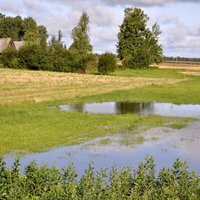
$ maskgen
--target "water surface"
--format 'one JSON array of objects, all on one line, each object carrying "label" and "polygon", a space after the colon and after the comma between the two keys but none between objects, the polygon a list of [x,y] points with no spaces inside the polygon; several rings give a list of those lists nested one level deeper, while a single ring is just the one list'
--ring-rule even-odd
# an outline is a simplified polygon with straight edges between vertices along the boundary
[{"label": "water surface", "polygon": [[[102,145],[98,143],[98,139],[89,142],[85,144],[68,147],[61,147],[53,149],[47,152],[41,153],[34,153],[25,155],[21,157],[21,164],[22,168],[29,164],[33,159],[40,165],[45,163],[49,166],[54,165],[60,169],[64,167],[68,164],[72,162],[75,164],[78,174],[82,175],[84,171],[88,166],[90,162],[93,162],[95,170],[98,170],[104,167],[110,169],[115,163],[119,167],[132,166],[130,167],[136,168],[140,162],[145,160],[146,155],[153,155],[156,165],[156,170],[159,170],[164,167],[171,167],[176,158],[187,161],[190,166],[189,170],[193,170],[200,173],[200,158],[199,154],[200,150],[200,121],[192,122],[187,128],[180,130],[176,130],[159,128],[154,128],[142,134],[144,136],[146,136],[147,140],[140,144],[136,144],[128,146],[117,143],[112,143],[108,145]],[[10,154],[10,155],[5,156],[5,160],[9,167],[14,162],[15,155]],[[97,145],[91,145],[94,141]],[[113,142],[114,140],[117,138],[113,138]]]},{"label": "water surface", "polygon": [[200,119],[200,105],[184,104],[179,105],[170,103],[164,103],[144,102],[105,102],[101,103],[87,103],[71,105],[62,105],[58,106],[59,109],[63,111],[79,112],[95,114],[139,114],[147,116],[152,115],[168,116],[177,117],[199,117]]}]

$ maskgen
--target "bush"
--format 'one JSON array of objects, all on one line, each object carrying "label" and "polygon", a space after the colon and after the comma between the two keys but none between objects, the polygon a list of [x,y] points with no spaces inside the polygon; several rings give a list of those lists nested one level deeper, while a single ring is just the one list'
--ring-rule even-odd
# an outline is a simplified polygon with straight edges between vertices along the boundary
[{"label": "bush", "polygon": [[81,54],[76,51],[70,51],[63,47],[58,45],[57,46],[43,47],[36,44],[26,44],[19,49],[19,51],[10,48],[4,51],[2,55],[2,61],[4,65],[10,68],[21,68],[33,70],[45,70],[61,72],[76,72],[83,73],[90,72],[96,65],[96,59],[95,55],[91,53],[89,54]]},{"label": "bush", "polygon": [[15,59],[15,61],[17,57],[18,59],[18,53],[16,49],[12,48],[8,48],[2,52],[1,59],[2,62],[5,67],[13,68],[15,68],[15,66],[13,67],[13,62],[16,62],[12,60]]},{"label": "bush", "polygon": [[105,75],[109,73],[110,72],[114,72],[116,68],[116,60],[115,56],[111,53],[104,53],[106,54],[102,54],[99,58],[98,67],[98,72],[101,74]]},{"label": "bush", "polygon": [[69,64],[71,66],[72,72],[76,72],[85,74],[86,72],[89,73],[92,69],[96,67],[96,56],[94,54],[90,53],[86,54],[82,54],[77,51],[75,51],[69,50],[71,59],[69,60],[71,60]]},{"label": "bush", "polygon": [[153,158],[151,157],[146,159],[146,162],[139,164],[137,171],[133,171],[129,166],[118,171],[117,167],[113,167],[108,175],[107,170],[103,169],[99,172],[95,172],[94,168],[91,164],[81,178],[77,179],[78,175],[74,169],[73,165],[70,165],[60,171],[55,167],[49,168],[44,165],[40,167],[33,162],[25,168],[24,174],[20,174],[19,162],[18,158],[10,169],[6,169],[6,163],[0,158],[0,199],[36,199],[40,200],[59,199],[97,199],[101,200],[114,199],[123,200],[130,199],[148,199],[157,200],[172,199],[191,200],[189,199],[198,200],[200,197],[200,176],[188,171],[186,163],[181,162],[177,159],[174,163],[172,169],[162,169],[157,175],[155,172],[155,166]]},{"label": "bush", "polygon": [[20,48],[18,55],[19,53],[20,62],[23,67],[24,68],[34,70],[47,70],[48,68],[48,61],[46,48],[40,46],[35,44],[31,44],[33,45],[26,45]]}]

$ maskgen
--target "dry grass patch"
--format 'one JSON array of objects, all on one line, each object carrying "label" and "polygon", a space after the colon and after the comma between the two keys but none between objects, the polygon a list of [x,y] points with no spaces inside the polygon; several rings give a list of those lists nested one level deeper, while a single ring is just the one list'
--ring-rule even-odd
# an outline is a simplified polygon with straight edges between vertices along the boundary
[{"label": "dry grass patch", "polygon": [[157,67],[161,69],[172,69],[187,70],[196,71],[200,71],[200,64],[191,64],[187,63],[189,64],[184,64],[183,62],[183,65],[180,61],[180,63],[162,63],[156,66]]},{"label": "dry grass patch", "polygon": [[65,73],[50,72],[38,71],[18,70],[6,69],[0,69],[0,105],[16,104],[24,102],[36,102],[52,100],[77,97],[86,96],[94,94],[99,94],[106,93],[118,90],[124,90],[151,85],[173,84],[185,80],[183,79],[176,79],[154,78],[116,77],[110,76],[88,75]]},{"label": "dry grass patch", "polygon": [[183,71],[185,72],[180,72],[187,75],[200,76],[200,72],[196,71]]}]

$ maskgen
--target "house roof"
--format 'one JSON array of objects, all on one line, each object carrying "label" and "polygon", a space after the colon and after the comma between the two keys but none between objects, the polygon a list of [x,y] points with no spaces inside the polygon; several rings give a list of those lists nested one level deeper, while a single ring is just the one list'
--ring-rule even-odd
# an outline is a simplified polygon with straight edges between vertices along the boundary
[{"label": "house roof", "polygon": [[12,39],[10,38],[0,38],[0,53],[2,53],[4,49],[8,48],[12,41]]},{"label": "house roof", "polygon": [[19,50],[20,47],[23,46],[24,42],[22,41],[13,41],[14,45],[17,51],[18,50]]}]

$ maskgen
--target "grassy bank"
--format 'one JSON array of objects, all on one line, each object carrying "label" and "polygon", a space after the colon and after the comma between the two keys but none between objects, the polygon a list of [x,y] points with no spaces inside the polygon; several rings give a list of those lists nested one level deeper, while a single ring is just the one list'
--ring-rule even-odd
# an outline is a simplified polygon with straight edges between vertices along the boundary
[{"label": "grassy bank", "polygon": [[0,135],[0,154],[8,153],[14,150],[38,151],[42,151],[55,146],[77,144],[93,138],[110,134],[128,132],[133,133],[142,127],[146,129],[157,126],[164,126],[169,123],[182,124],[182,122],[174,118],[166,118],[157,116],[147,117],[136,115],[94,115],[90,114],[62,112],[48,107],[63,104],[83,102],[112,101],[153,101],[183,103],[200,103],[200,78],[197,76],[192,76],[180,73],[180,71],[155,69],[151,70],[133,71],[128,74],[132,77],[127,77],[124,71],[120,71],[116,72],[115,76],[101,76],[43,72],[39,72],[16,70],[0,69],[0,95],[1,100],[0,113],[0,120],[1,124]]}]

